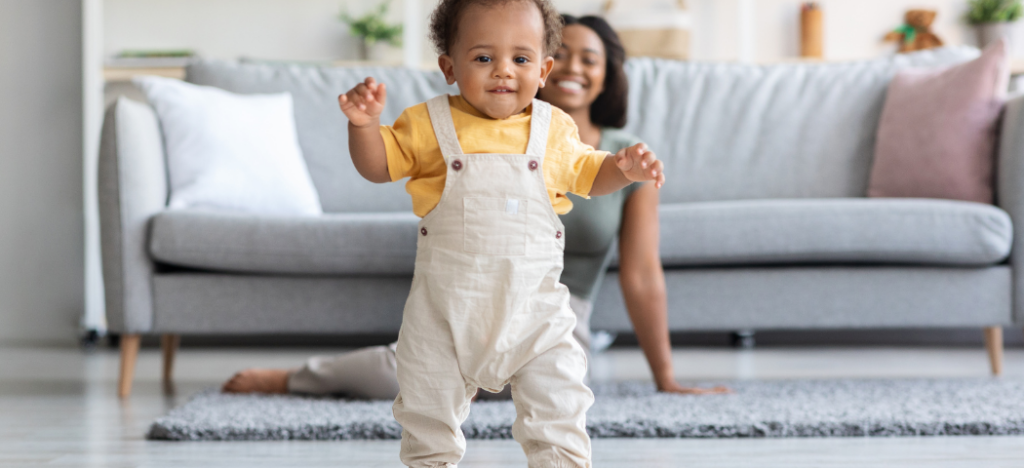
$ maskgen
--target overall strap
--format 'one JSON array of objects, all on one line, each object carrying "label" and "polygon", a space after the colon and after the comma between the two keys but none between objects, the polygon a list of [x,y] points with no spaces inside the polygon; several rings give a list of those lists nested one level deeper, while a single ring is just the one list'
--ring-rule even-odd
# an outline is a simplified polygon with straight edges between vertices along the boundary
[{"label": "overall strap", "polygon": [[551,121],[552,112],[551,105],[544,101],[534,99],[532,103],[532,109],[529,141],[526,152],[527,155],[542,159],[546,152],[548,137],[548,133]]},{"label": "overall strap", "polygon": [[443,94],[435,97],[427,101],[427,106],[429,115],[442,155],[446,158],[463,154],[456,132],[454,124],[447,94]]}]

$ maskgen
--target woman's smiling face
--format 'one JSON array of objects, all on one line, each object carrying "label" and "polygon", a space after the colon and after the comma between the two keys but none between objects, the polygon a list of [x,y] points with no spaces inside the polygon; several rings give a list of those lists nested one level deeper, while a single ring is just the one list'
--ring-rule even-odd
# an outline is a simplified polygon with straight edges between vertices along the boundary
[{"label": "woman's smiling face", "polygon": [[589,107],[602,92],[606,73],[606,54],[604,45],[597,33],[588,27],[580,24],[565,26],[562,33],[562,44],[554,55],[554,66],[548,78],[548,85],[541,89],[539,97],[567,112]]}]

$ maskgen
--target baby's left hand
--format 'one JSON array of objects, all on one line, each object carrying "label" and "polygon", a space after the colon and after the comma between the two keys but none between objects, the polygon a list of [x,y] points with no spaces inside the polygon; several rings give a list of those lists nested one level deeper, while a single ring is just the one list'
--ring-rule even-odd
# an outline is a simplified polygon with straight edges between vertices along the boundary
[{"label": "baby's left hand", "polygon": [[665,180],[662,163],[653,152],[647,149],[647,145],[642,142],[633,146],[620,150],[615,156],[615,164],[628,180],[636,182],[643,182],[653,180],[656,188],[661,188]]}]

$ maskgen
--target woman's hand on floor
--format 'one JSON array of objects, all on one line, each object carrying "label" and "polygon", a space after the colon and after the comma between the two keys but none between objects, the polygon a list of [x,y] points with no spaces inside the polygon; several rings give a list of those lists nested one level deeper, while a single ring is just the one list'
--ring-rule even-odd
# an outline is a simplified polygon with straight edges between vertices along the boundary
[{"label": "woman's hand on floor", "polygon": [[727,387],[722,386],[718,386],[711,388],[689,387],[683,386],[675,382],[671,382],[663,385],[658,385],[658,392],[692,395],[730,394],[735,392]]},{"label": "woman's hand on floor", "polygon": [[237,373],[228,380],[222,387],[222,392],[227,393],[249,393],[282,394],[288,393],[288,381],[291,371],[286,369],[246,369]]}]

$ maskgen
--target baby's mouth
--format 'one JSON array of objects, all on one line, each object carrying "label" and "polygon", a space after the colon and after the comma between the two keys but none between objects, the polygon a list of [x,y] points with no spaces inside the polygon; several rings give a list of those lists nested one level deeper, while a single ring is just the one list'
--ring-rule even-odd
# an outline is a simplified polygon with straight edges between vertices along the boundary
[{"label": "baby's mouth", "polygon": [[495,94],[511,94],[515,93],[515,90],[509,87],[504,86],[500,86],[488,91]]}]

